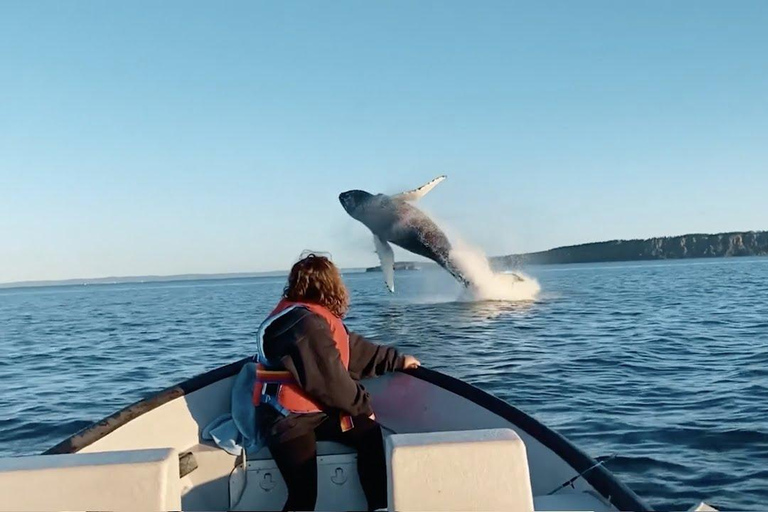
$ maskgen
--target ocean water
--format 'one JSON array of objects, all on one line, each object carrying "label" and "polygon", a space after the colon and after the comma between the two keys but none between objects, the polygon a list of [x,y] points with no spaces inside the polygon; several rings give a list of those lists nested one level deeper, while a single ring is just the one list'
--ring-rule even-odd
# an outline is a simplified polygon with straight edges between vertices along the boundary
[{"label": "ocean water", "polygon": [[[592,456],[617,454],[606,466],[657,509],[685,509],[703,499],[722,509],[764,509],[768,501],[768,258],[735,259],[529,267],[526,272],[538,280],[542,291],[535,302],[457,302],[460,290],[443,272],[400,272],[396,277],[398,294],[389,296],[378,274],[346,274],[354,306],[347,321],[351,328],[417,355],[425,365],[465,380],[517,406],[560,432]],[[253,353],[256,326],[275,303],[284,283],[281,277],[230,280],[62,287],[0,290],[0,456],[36,454],[101,417],[179,381]]]}]

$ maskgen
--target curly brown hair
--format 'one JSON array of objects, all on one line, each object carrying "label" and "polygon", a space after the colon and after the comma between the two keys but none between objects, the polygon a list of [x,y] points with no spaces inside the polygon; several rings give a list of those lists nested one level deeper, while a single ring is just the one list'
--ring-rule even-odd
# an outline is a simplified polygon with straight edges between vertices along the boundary
[{"label": "curly brown hair", "polygon": [[293,265],[288,278],[288,282],[283,292],[283,298],[293,302],[304,302],[318,304],[326,308],[339,318],[343,318],[349,307],[349,296],[348,291],[342,280],[341,275],[337,267],[326,257],[311,253]]}]

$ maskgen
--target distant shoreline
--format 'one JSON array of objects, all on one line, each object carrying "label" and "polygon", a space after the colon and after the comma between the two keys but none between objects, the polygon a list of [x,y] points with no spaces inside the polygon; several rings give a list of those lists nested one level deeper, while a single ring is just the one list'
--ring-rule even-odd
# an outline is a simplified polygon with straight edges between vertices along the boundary
[{"label": "distant shoreline", "polygon": [[[527,264],[542,265],[556,264],[613,262],[760,256],[768,256],[768,231],[747,231],[712,234],[689,234],[680,236],[598,242],[559,247],[544,251],[493,257],[488,258],[496,269],[508,269]],[[205,274],[184,274],[164,276],[156,275],[31,281],[0,283],[0,289],[61,286],[96,285],[238,279],[262,277],[278,277],[288,275],[287,269],[278,271]],[[395,263],[395,270],[419,270],[436,266],[433,262],[406,262]],[[359,273],[380,271],[380,267],[342,269],[342,273]]]},{"label": "distant shoreline", "polygon": [[[288,270],[279,271],[240,273],[194,274],[184,274],[163,276],[159,275],[111,277],[97,278],[80,278],[60,280],[46,280],[0,283],[0,289],[57,287],[74,286],[96,286],[120,284],[133,284],[202,281],[232,280],[253,278],[276,277],[283,277],[288,275]],[[361,273],[366,270],[362,268],[344,269],[344,273]]]},{"label": "distant shoreline", "polygon": [[77,278],[61,280],[46,280],[0,283],[0,289],[15,288],[26,288],[60,286],[77,286],[123,284],[136,284],[158,282],[177,282],[203,280],[237,279],[286,275],[287,272],[276,271],[274,272],[252,273],[195,274],[184,274],[164,276],[160,275],[134,276],[119,276],[99,278]]},{"label": "distant shoreline", "polygon": [[768,231],[747,231],[712,234],[691,234],[668,237],[656,237],[647,239],[615,240],[560,247],[544,251],[490,258],[495,267],[507,268],[528,264],[595,263],[625,261],[641,261],[749,256],[768,256]]},{"label": "distant shoreline", "polygon": [[[406,271],[417,270],[422,270],[424,264],[413,262],[395,262],[393,266],[393,270],[397,271],[401,271],[406,270]],[[364,269],[368,273],[375,272],[379,272],[382,270],[381,266],[375,266]]]}]

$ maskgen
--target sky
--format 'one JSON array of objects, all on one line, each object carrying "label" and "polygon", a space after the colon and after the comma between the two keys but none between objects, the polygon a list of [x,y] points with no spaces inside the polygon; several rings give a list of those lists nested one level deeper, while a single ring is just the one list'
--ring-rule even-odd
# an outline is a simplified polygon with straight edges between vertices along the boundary
[{"label": "sky", "polygon": [[[418,204],[442,225],[492,256],[578,243],[690,233],[768,229],[768,1],[679,1],[415,2],[184,2],[4,1],[0,3],[0,282],[133,275],[264,271],[289,268],[304,249],[326,250],[344,267],[377,265],[370,231],[344,213],[336,197],[348,188],[388,193],[414,188],[442,173],[449,177]],[[419,259],[397,249],[398,260]]]}]

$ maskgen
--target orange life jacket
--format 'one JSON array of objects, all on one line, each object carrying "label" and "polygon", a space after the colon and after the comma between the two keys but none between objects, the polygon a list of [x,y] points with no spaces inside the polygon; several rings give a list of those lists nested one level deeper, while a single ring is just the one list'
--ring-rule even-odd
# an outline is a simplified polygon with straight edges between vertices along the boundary
[{"label": "orange life jacket", "polygon": [[[283,299],[260,326],[258,335],[257,376],[253,394],[253,402],[256,406],[263,402],[267,402],[282,413],[307,413],[320,412],[321,408],[312,398],[307,395],[295,381],[290,373],[270,363],[264,354],[263,344],[265,331],[272,322],[281,316],[298,307],[302,307],[324,318],[328,323],[337,348],[341,356],[341,360],[345,368],[348,369],[350,356],[349,335],[341,319],[332,314],[328,309],[316,304],[291,302]],[[278,391],[267,393],[270,384],[276,385]]]}]

